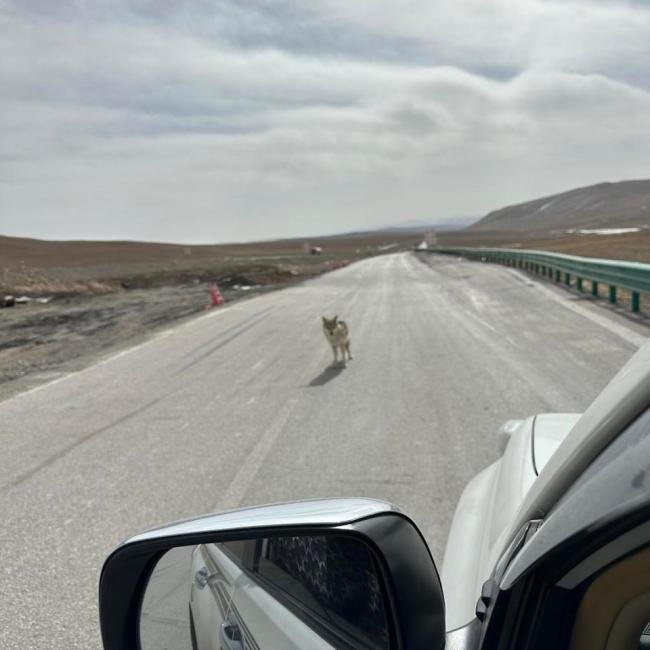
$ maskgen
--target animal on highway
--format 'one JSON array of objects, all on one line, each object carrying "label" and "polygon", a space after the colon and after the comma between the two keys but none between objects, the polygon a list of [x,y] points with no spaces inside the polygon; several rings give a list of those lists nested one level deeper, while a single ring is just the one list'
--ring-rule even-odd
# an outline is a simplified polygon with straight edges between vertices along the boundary
[{"label": "animal on highway", "polygon": [[351,340],[349,328],[345,321],[341,320],[336,316],[329,318],[322,316],[323,326],[323,331],[325,336],[332,348],[334,358],[333,365],[338,364],[338,354],[340,351],[341,359],[340,363],[345,367],[348,360],[352,360],[352,356],[350,350],[350,344]]}]

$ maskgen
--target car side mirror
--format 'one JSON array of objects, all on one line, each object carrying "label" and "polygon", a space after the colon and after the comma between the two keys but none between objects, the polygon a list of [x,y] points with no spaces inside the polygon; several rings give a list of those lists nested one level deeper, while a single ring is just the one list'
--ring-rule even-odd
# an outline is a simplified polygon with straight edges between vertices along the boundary
[{"label": "car side mirror", "polygon": [[445,644],[445,614],[442,587],[428,547],[414,523],[390,504],[368,499],[325,499],[242,509],[174,524],[135,536],[118,547],[105,561],[100,578],[100,623],[105,650],[175,648],[193,650],[242,650],[246,648],[370,648],[414,650],[441,650]]}]

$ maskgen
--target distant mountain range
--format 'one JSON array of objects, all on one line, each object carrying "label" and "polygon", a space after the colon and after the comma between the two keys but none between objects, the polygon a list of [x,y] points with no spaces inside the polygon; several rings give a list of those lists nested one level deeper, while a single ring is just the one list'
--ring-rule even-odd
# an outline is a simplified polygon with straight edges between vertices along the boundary
[{"label": "distant mountain range", "polygon": [[545,232],[584,229],[646,227],[650,226],[650,180],[632,180],[613,183],[604,183],[576,189],[527,202],[502,208],[488,214],[468,228],[473,231]]},{"label": "distant mountain range", "polygon": [[362,230],[321,237],[314,237],[314,239],[328,239],[349,238],[375,236],[410,236],[421,235],[430,231],[456,231],[465,229],[476,221],[477,217],[462,217],[449,222],[441,223],[431,223],[424,221],[408,221],[395,225],[381,227],[369,230]]},{"label": "distant mountain range", "polygon": [[433,223],[422,221],[417,221],[405,222],[400,224],[387,227],[379,230],[387,232],[396,232],[405,234],[412,233],[416,234],[431,231],[437,231],[460,230],[468,227],[475,223],[478,219],[477,217],[461,217],[449,222],[437,223]]}]

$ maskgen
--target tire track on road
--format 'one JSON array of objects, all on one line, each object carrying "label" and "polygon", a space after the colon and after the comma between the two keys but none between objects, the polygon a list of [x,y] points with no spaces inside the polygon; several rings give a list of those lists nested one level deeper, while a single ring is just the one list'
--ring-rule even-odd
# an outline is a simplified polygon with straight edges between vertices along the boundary
[{"label": "tire track on road", "polygon": [[[174,371],[172,374],[177,375],[199,363],[208,357],[212,354],[240,336],[260,323],[265,320],[270,313],[277,311],[280,307],[276,305],[272,305],[252,315],[221,333],[219,335],[220,340],[205,352]],[[199,346],[185,357],[191,356],[194,352],[214,342],[210,341]],[[230,332],[230,336],[225,336]]]},{"label": "tire track on road", "polygon": [[72,451],[84,443],[97,436],[113,428],[130,420],[170,397],[179,391],[179,389],[175,389],[146,403],[115,420],[109,423],[91,431],[79,437],[74,441],[61,449],[51,456],[0,487],[0,492],[4,492],[23,483],[41,471],[67,455]]}]

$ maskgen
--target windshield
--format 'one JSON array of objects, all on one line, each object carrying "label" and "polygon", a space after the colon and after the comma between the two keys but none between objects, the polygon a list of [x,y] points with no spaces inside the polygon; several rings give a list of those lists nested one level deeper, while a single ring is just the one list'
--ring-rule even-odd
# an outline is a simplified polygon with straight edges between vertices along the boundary
[{"label": "windshield", "polygon": [[[284,508],[236,514],[236,509],[308,501],[289,523],[338,521],[337,498],[369,498],[395,506],[416,522],[445,582],[447,624],[464,624],[474,616],[482,583],[490,576],[511,532],[522,528],[515,515],[558,462],[554,435],[524,438],[529,428],[502,424],[583,413],[650,335],[650,0],[0,0],[0,579],[0,648],[99,648],[97,583],[104,558],[124,539],[187,529],[166,523],[229,511],[219,526],[277,525]],[[205,575],[178,560],[174,574],[159,573],[180,606],[169,616],[165,587],[146,614],[160,640],[180,650],[237,650],[244,642],[225,619],[216,642],[209,608],[189,600],[191,585],[205,599]],[[372,588],[356,593],[362,637],[379,628],[368,606]],[[344,620],[340,587],[323,606]],[[218,525],[209,517],[187,525],[196,531]],[[563,522],[555,534],[564,535],[581,521]]]}]

